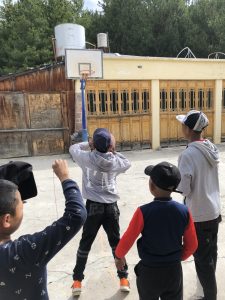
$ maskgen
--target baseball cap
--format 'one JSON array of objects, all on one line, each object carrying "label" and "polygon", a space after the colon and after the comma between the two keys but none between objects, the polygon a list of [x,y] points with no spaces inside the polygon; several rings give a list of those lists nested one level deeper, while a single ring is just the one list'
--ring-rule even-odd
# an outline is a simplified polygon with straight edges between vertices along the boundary
[{"label": "baseball cap", "polygon": [[3,179],[11,181],[16,184],[21,195],[22,200],[25,200],[36,196],[37,194],[37,189],[34,177],[32,170],[32,166],[28,163],[21,161],[11,161],[8,163],[0,166],[0,179]]},{"label": "baseball cap", "polygon": [[111,135],[109,131],[105,128],[98,128],[94,131],[93,138],[93,142],[94,146],[99,152],[106,153],[108,150],[111,144]]},{"label": "baseball cap", "polygon": [[154,166],[152,165],[147,166],[144,171],[146,175],[150,176],[154,184],[161,189],[168,191],[181,193],[175,189],[177,188],[177,187],[180,182],[181,178],[180,172],[178,168],[174,165],[168,162],[164,161]]},{"label": "baseball cap", "polygon": [[178,121],[187,126],[191,129],[195,131],[200,132],[206,127],[208,126],[209,122],[207,117],[203,112],[195,110],[192,110],[188,112],[187,115],[177,115],[176,118]]}]

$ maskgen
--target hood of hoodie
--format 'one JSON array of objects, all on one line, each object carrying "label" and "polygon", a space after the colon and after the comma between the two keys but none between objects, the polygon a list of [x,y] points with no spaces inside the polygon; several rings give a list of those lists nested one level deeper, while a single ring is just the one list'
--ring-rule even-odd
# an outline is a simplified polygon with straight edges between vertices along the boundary
[{"label": "hood of hoodie", "polygon": [[113,153],[109,152],[105,153],[102,153],[96,150],[95,150],[90,153],[92,162],[99,170],[104,172],[113,171],[113,169],[116,164],[116,159]]},{"label": "hood of hoodie", "polygon": [[219,163],[219,152],[216,146],[208,140],[206,139],[207,140],[191,142],[188,146],[189,147],[193,147],[198,149],[205,157],[210,165],[214,166]]}]

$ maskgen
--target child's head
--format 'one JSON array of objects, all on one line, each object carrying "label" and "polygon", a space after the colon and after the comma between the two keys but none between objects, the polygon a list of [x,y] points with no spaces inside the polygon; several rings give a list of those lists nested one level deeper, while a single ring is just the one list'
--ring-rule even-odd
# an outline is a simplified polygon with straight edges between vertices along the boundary
[{"label": "child's head", "polygon": [[23,202],[17,186],[14,183],[7,180],[0,179],[0,233],[1,237],[5,236],[9,236],[18,229],[21,223],[23,216]]},{"label": "child's head", "polygon": [[178,121],[182,123],[182,129],[184,137],[188,139],[188,140],[192,140],[195,136],[197,140],[201,134],[203,129],[208,126],[209,122],[207,117],[203,112],[195,110],[192,110],[188,112],[187,115],[177,115],[176,118]]},{"label": "child's head", "polygon": [[115,139],[113,135],[105,128],[98,128],[94,131],[93,138],[93,144],[95,149],[100,152],[103,153],[110,152],[108,151],[114,150],[115,146]]},{"label": "child's head", "polygon": [[150,176],[149,183],[149,188],[151,193],[156,197],[169,197],[172,192],[177,192],[176,189],[179,183],[180,183],[181,177],[179,170],[176,166],[170,163],[164,161],[154,166],[151,165],[146,167],[144,171],[146,175]]}]

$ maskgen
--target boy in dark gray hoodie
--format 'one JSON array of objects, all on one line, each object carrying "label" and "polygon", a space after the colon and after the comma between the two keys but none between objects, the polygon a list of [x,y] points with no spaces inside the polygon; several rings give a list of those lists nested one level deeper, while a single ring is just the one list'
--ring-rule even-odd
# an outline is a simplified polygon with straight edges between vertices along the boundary
[{"label": "boy in dark gray hoodie", "polygon": [[217,238],[219,222],[221,221],[221,212],[218,170],[219,156],[219,152],[216,146],[208,140],[202,138],[202,131],[208,124],[208,119],[204,113],[196,110],[192,110],[186,115],[179,115],[175,118],[182,123],[182,129],[184,137],[188,140],[188,147],[180,154],[178,161],[178,165],[181,175],[181,181],[178,187],[185,197],[185,202],[192,214],[195,224],[198,241],[198,248],[194,255],[195,265],[197,274],[203,289],[204,297],[197,299],[212,300],[216,300],[217,292],[216,276],[215,275],[217,259]]},{"label": "boy in dark gray hoodie", "polygon": [[[73,279],[72,292],[73,296],[78,296],[81,292],[81,282],[84,277],[84,272],[89,252],[99,230],[102,225],[106,233],[112,250],[113,256],[115,255],[115,249],[120,239],[119,214],[119,210],[117,204],[119,197],[116,185],[116,178],[120,173],[124,173],[131,165],[127,158],[115,151],[115,138],[106,128],[97,128],[94,133],[92,141],[75,144],[70,147],[69,151],[73,159],[82,169],[82,190],[83,196],[86,200],[86,207],[88,216],[84,226],[82,236],[77,254],[77,258],[76,265],[73,271]],[[127,265],[123,270],[117,272],[120,279],[120,289],[129,293],[129,283],[127,279]]]}]

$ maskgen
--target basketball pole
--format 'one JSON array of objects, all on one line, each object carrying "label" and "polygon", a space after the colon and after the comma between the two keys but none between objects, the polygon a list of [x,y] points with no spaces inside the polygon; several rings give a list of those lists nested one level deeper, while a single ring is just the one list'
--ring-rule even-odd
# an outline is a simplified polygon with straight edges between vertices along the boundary
[{"label": "basketball pole", "polygon": [[80,82],[81,84],[81,88],[80,86],[81,91],[82,101],[82,140],[83,142],[87,142],[88,140],[87,126],[86,113],[85,96],[85,92],[86,80],[85,78],[81,78]]}]

